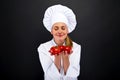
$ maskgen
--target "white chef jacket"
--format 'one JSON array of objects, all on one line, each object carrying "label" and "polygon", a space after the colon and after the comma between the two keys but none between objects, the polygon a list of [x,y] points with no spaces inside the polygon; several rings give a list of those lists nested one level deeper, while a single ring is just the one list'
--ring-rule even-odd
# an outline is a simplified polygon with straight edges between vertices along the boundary
[{"label": "white chef jacket", "polygon": [[[64,71],[62,67],[60,71],[60,73],[58,70],[55,64],[54,63],[54,56],[50,54],[50,53],[49,51],[52,46],[56,46],[56,44],[53,39],[52,40],[45,43],[40,44],[40,47],[39,45],[38,50],[40,62],[42,66],[44,73],[44,80],[77,80],[78,75],[79,77],[80,71],[80,61],[81,47],[80,45],[74,42],[73,43],[73,49],[72,47],[73,52],[74,53],[70,54],[69,58],[70,64],[66,73],[66,75],[64,75]],[[61,64],[62,66],[62,62],[61,60]]]}]

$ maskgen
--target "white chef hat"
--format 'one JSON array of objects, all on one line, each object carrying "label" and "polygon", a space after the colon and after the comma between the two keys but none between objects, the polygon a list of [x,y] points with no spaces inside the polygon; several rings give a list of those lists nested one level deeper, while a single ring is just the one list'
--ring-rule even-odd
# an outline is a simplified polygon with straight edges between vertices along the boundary
[{"label": "white chef hat", "polygon": [[65,6],[58,4],[59,5],[54,5],[50,7],[48,7],[48,8],[45,12],[43,20],[43,23],[46,29],[51,32],[52,27],[54,23],[59,22],[63,22],[67,25],[69,33],[73,31],[75,29],[77,22],[76,21],[76,17],[72,10],[69,8]]}]

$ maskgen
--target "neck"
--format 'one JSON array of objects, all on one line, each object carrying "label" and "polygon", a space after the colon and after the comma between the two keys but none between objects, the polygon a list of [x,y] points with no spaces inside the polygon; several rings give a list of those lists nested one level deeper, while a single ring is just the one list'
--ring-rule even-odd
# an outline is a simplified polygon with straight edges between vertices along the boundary
[{"label": "neck", "polygon": [[63,45],[64,41],[62,40],[54,40],[54,42],[58,45]]}]

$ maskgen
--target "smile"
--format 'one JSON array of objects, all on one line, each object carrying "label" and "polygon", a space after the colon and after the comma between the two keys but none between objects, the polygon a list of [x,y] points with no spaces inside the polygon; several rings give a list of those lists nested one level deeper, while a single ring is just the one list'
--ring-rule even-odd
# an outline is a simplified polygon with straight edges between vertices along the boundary
[{"label": "smile", "polygon": [[63,35],[58,35],[58,37],[61,37],[65,35]]}]

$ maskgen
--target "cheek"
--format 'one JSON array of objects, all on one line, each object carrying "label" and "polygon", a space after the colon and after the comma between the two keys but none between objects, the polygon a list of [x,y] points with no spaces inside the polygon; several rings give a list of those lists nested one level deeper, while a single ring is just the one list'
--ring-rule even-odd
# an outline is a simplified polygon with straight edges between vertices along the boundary
[{"label": "cheek", "polygon": [[66,31],[65,35],[67,38],[68,32],[68,31]]},{"label": "cheek", "polygon": [[64,31],[65,34],[69,34],[68,33],[67,29],[66,31]]},{"label": "cheek", "polygon": [[69,34],[66,32],[63,33],[64,37],[65,37]]},{"label": "cheek", "polygon": [[66,27],[65,33],[68,34],[69,32],[67,28]]},{"label": "cheek", "polygon": [[52,35],[56,33],[55,32],[54,30],[51,30],[51,33]]},{"label": "cheek", "polygon": [[55,37],[57,34],[55,31],[51,31],[51,35]]},{"label": "cheek", "polygon": [[68,34],[65,34],[65,38],[66,38]]}]

